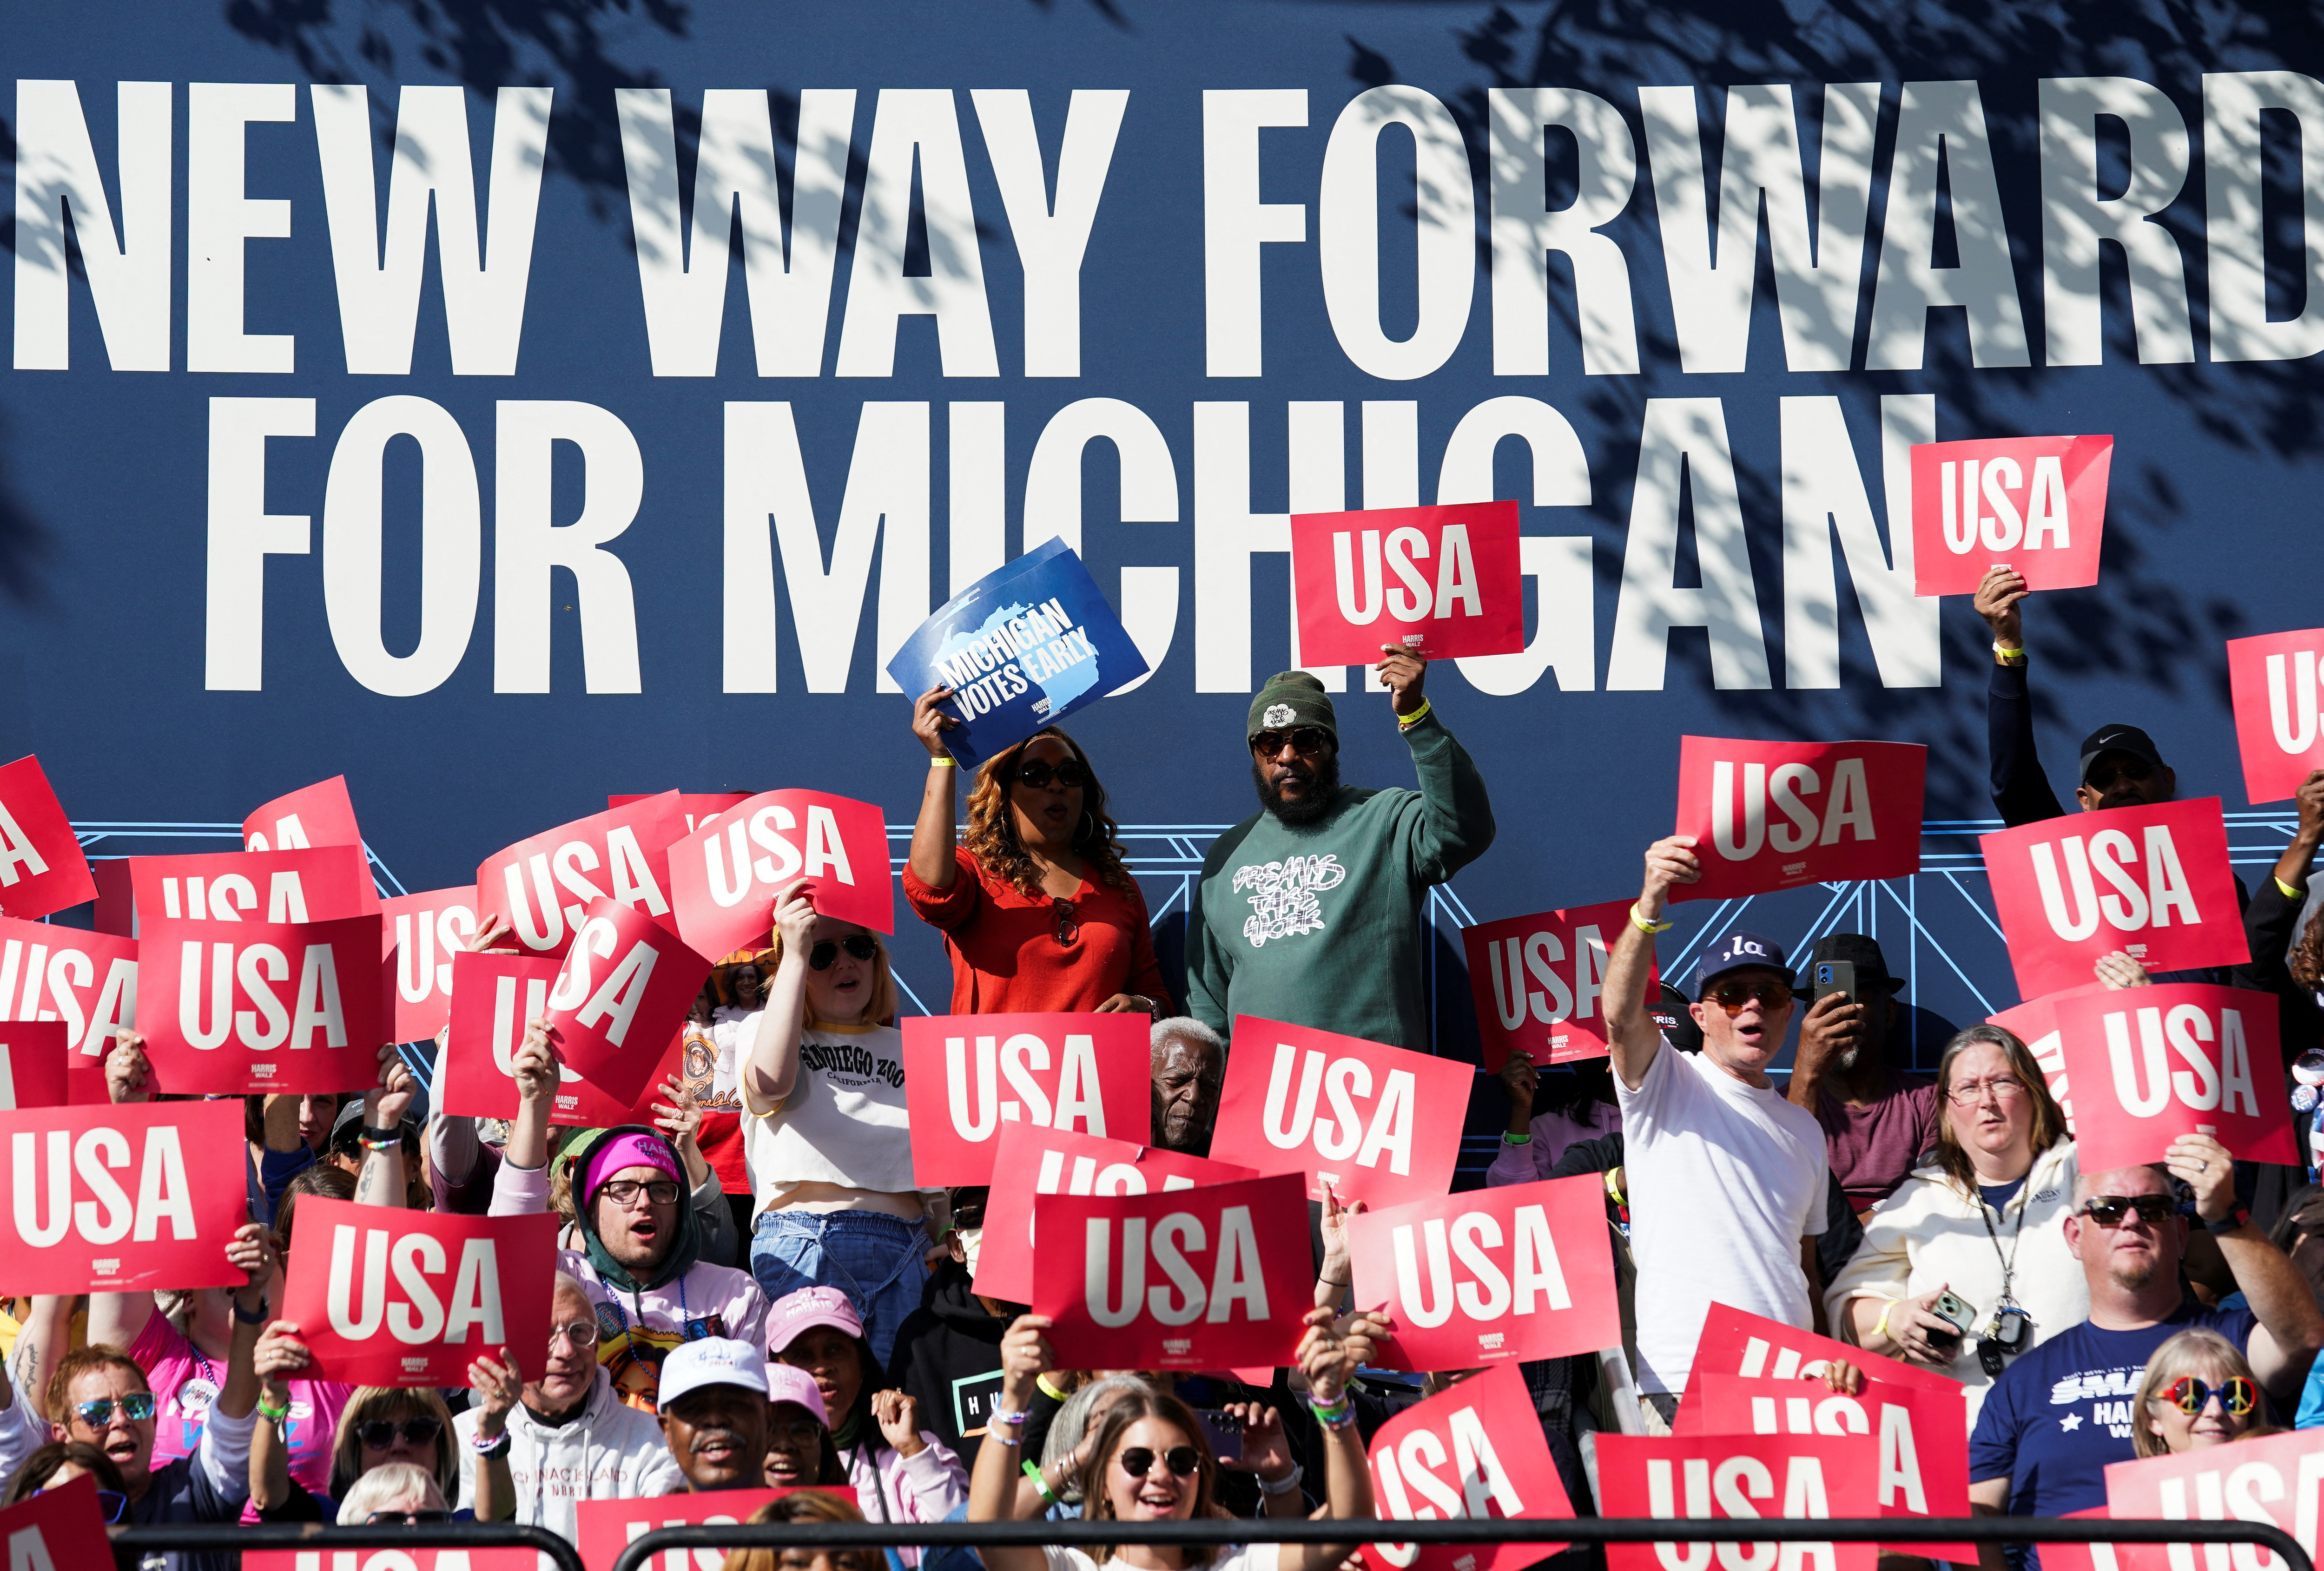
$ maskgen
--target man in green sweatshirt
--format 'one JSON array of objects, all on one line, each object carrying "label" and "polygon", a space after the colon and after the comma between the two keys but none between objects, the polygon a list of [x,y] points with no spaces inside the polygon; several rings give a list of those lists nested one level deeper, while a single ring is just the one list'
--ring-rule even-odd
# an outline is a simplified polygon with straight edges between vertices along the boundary
[{"label": "man in green sweatshirt", "polygon": [[1272,676],[1250,706],[1247,727],[1261,811],[1216,841],[1205,859],[1188,937],[1188,993],[1192,1015],[1226,1035],[1238,1014],[1278,1020],[1424,1052],[1431,1045],[1421,967],[1425,892],[1483,853],[1496,832],[1484,785],[1472,761],[1438,720],[1423,694],[1425,660],[1409,650],[1385,646],[1379,669],[1416,769],[1421,790],[1367,789],[1340,783],[1334,707],[1315,676],[1296,670]]}]

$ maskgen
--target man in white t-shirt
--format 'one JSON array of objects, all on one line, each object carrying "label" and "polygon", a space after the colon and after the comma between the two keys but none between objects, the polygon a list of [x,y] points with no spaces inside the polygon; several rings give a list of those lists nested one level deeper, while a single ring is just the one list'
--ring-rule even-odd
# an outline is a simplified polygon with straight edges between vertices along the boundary
[{"label": "man in white t-shirt", "polygon": [[1638,1385],[1652,1416],[1665,1426],[1675,1413],[1711,1304],[1721,1303],[1803,1328],[1812,1327],[1814,1299],[1812,1238],[1825,1230],[1829,1179],[1824,1135],[1813,1115],[1787,1102],[1765,1070],[1783,1043],[1794,1003],[1793,978],[1779,945],[1757,934],[1731,931],[1700,959],[1690,992],[1703,1040],[1699,1054],[1670,1050],[1642,1003],[1670,886],[1700,878],[1694,837],[1674,835],[1648,848],[1643,891],[1610,953],[1602,990],[1622,1124],[1637,1282]]}]

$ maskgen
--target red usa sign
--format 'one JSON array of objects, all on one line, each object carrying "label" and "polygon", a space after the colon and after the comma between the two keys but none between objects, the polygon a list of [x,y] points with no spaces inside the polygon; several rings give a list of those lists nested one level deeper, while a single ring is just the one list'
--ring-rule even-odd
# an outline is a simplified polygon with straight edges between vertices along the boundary
[{"label": "red usa sign", "polygon": [[[444,1112],[456,1116],[514,1117],[521,1102],[511,1066],[529,1021],[548,1015],[548,997],[561,963],[552,957],[463,952],[455,957],[452,967],[458,985],[451,998],[448,1034],[438,1064],[438,1091]],[[640,1105],[630,1107],[587,1081],[568,1065],[561,1070],[561,1088],[552,1102],[551,1124],[584,1127],[605,1127],[626,1123],[651,1123],[655,1086],[676,1070],[682,1050],[682,1041],[673,1036],[664,1058],[650,1076]]]},{"label": "red usa sign", "polygon": [[[726,812],[746,801],[750,794],[740,792],[702,794],[680,793],[678,797],[679,814],[685,824],[685,832],[690,834]],[[607,799],[609,809],[617,809],[635,803],[653,799],[650,795],[610,795]]]},{"label": "red usa sign", "polygon": [[360,1384],[414,1386],[458,1384],[480,1353],[544,1347],[549,1337],[559,1219],[551,1214],[479,1217],[357,1204],[308,1196],[297,1208],[282,1318],[298,1323],[313,1355],[312,1377]]},{"label": "red usa sign", "polygon": [[[1600,1434],[1597,1443],[1600,1509],[1607,1518],[1733,1520],[1865,1518],[1879,1515],[1873,1449],[1853,1439],[1783,1435],[1635,1437]],[[1807,1542],[1766,1545],[1662,1542],[1607,1547],[1609,1571],[1708,1571],[1715,1560],[1720,1571],[1873,1571],[1877,1551],[1871,1543]]]},{"label": "red usa sign", "polygon": [[69,1052],[67,1029],[62,1022],[32,1022],[0,1023],[0,1111],[65,1106],[72,1100],[68,1090]]},{"label": "red usa sign", "polygon": [[267,1550],[245,1549],[240,1553],[241,1571],[533,1571],[550,1563],[532,1549],[515,1548],[399,1548]]},{"label": "red usa sign", "polygon": [[1992,565],[2011,565],[2036,590],[2091,586],[2097,583],[2113,439],[2106,435],[1982,439],[1914,446],[1911,449],[1912,525],[1916,595],[1973,593]]},{"label": "red usa sign", "polygon": [[349,847],[360,850],[364,843],[344,776],[339,775],[279,797],[251,812],[242,824],[247,851],[281,850],[316,847]]},{"label": "red usa sign", "polygon": [[2255,804],[2291,798],[2311,770],[2324,766],[2324,702],[2319,702],[2319,652],[2324,649],[2324,628],[2227,640],[2226,647],[2233,706],[2247,797]]},{"label": "red usa sign", "polygon": [[[1627,922],[1629,901],[1620,900],[1477,924],[1462,931],[1487,1073],[1497,1073],[1513,1052],[1536,1064],[1554,1064],[1606,1056],[1608,1047],[1600,995],[1610,940]],[[1658,996],[1659,972],[1650,964],[1644,997],[1650,1001]]]},{"label": "red usa sign", "polygon": [[1387,1309],[1395,1328],[1381,1366],[1415,1371],[1462,1369],[1499,1362],[1554,1357],[1618,1346],[1622,1331],[1600,1181],[1596,1174],[1471,1191],[1360,1214],[1349,1221],[1349,1242],[1357,1306]]},{"label": "red usa sign", "polygon": [[160,920],[299,923],[332,921],[375,913],[380,905],[361,851],[344,846],[281,850],[128,858],[135,906],[142,925]]},{"label": "red usa sign", "polygon": [[916,1181],[924,1185],[976,1185],[991,1183],[997,1135],[1004,1125],[1021,1122],[1143,1145],[1151,1138],[1149,1022],[1137,1014],[1051,1013],[954,1016],[906,1016],[901,1023],[906,1093]]},{"label": "red usa sign", "polygon": [[[2115,1519],[2265,1521],[2284,1530],[2312,1557],[2318,1545],[2319,1498],[2324,1498],[2324,1430],[2304,1429],[2237,1441],[2234,1445],[2109,1464],[2105,1470],[2108,1515]],[[2198,1551],[2190,1545],[2115,1546],[2116,1559],[2128,1571],[2194,1571]],[[2231,1559],[2236,1571],[2283,1571],[2275,1554],[2256,1545],[2211,1546],[2202,1551],[2205,1566],[2222,1571]]]},{"label": "red usa sign", "polygon": [[[777,1488],[758,1488],[622,1500],[576,1502],[576,1544],[586,1571],[611,1571],[623,1548],[652,1529],[687,1525],[733,1525],[748,1520],[761,1507],[795,1491]],[[724,1550],[695,1551],[671,1550],[659,1559],[643,1563],[639,1571],[712,1571],[724,1563]],[[854,1504],[853,1491],[832,1491]]]},{"label": "red usa sign", "polygon": [[477,930],[473,887],[463,887],[392,897],[382,902],[382,937],[392,989],[392,1039],[401,1043],[432,1039],[446,1023],[453,979],[453,957],[465,950]]},{"label": "red usa sign", "polygon": [[[1522,1375],[1513,1365],[1490,1369],[1397,1414],[1374,1433],[1367,1451],[1381,1516],[1394,1520],[1571,1519],[1573,1515]],[[1517,1571],[1566,1547],[1527,1542],[1480,1547],[1374,1543],[1367,1554],[1398,1571]]]},{"label": "red usa sign", "polygon": [[2104,985],[2094,982],[2029,1001],[1987,1017],[1987,1023],[2004,1027],[2024,1042],[2044,1076],[2046,1085],[2065,1116],[2069,1134],[2076,1132],[2061,1035],[2055,1018],[2056,1005],[2063,998],[2107,991]]},{"label": "red usa sign", "polygon": [[5,1195],[0,1197],[0,1246],[8,1259],[10,1281],[24,1293],[71,1293],[231,1285],[244,1280],[226,1260],[224,1243],[248,1219],[242,1106],[233,1101],[171,1101],[0,1111],[0,1144],[5,1145]]},{"label": "red usa sign", "polygon": [[635,1102],[650,1082],[711,969],[711,964],[671,931],[642,912],[603,897],[592,903],[547,995],[547,1015],[561,1058],[610,1096],[625,1103]]},{"label": "red usa sign", "polygon": [[1519,653],[1524,646],[1518,506],[1508,501],[1291,515],[1291,541],[1301,657],[1313,665],[1377,664],[1383,645],[1403,645],[1429,658]]},{"label": "red usa sign", "polygon": [[669,868],[677,928],[699,952],[716,958],[745,946],[762,947],[770,941],[772,904],[779,889],[802,877],[812,881],[816,913],[892,934],[894,928],[893,881],[883,813],[877,806],[819,792],[788,789],[764,793],[742,803],[669,848]]},{"label": "red usa sign", "polygon": [[[1881,1383],[1948,1393],[1958,1399],[1961,1386],[1941,1373],[1912,1365],[1715,1301],[1711,1307],[1696,1350],[1690,1378],[1710,1374],[1731,1374],[1786,1380],[1821,1373],[1830,1363],[1850,1363]],[[1702,1433],[1701,1404],[1690,1401],[1683,1403],[1673,1430],[1683,1434]]]},{"label": "red usa sign", "polygon": [[377,1082],[377,1050],[385,1040],[382,1004],[379,916],[305,923],[161,920],[145,922],[140,946],[145,975],[136,1021],[162,1083],[170,1091],[224,1094],[359,1090]]},{"label": "red usa sign", "polygon": [[2242,963],[2249,959],[2218,797],[2066,815],[1979,837],[1998,916],[2022,997],[2034,997],[2089,983],[2098,957],[2124,950],[2153,972]]},{"label": "red usa sign", "polygon": [[562,953],[584,922],[592,901],[608,898],[666,920],[669,916],[667,849],[682,833],[678,792],[672,791],[572,822],[504,849],[478,866],[475,910],[479,920],[496,915],[509,923],[520,945],[534,953]]},{"label": "red usa sign", "polygon": [[100,1566],[112,1563],[112,1552],[95,1477],[86,1473],[32,1494],[18,1504],[0,1510],[0,1541],[5,1544],[12,1571],[55,1571],[56,1567]]},{"label": "red usa sign", "polygon": [[[1701,1406],[1701,1432],[1717,1435],[1772,1434],[1877,1437],[1879,1514],[1890,1517],[1966,1517],[1969,1515],[1966,1409],[1959,1385],[1946,1392],[1867,1379],[1857,1397],[1832,1392],[1818,1382],[1709,1374],[1693,1377],[1686,1402]],[[1974,1562],[1974,1545],[1954,1544],[1906,1549],[1892,1544],[1891,1550]]]},{"label": "red usa sign", "polygon": [[1028,1302],[1033,1291],[1034,1207],[1036,1196],[1148,1194],[1259,1177],[1251,1169],[1148,1146],[1016,1120],[1002,1124],[994,1144],[993,1175],[975,1269],[973,1290],[983,1296],[1014,1303]]},{"label": "red usa sign", "polygon": [[1886,742],[1769,742],[1686,736],[1682,740],[1675,832],[1696,837],[1701,881],[1672,887],[1672,900],[1722,899],[1796,887],[1813,882],[1898,877],[1918,871],[1927,749],[1919,745]]},{"label": "red usa sign", "polygon": [[2297,1165],[2301,1162],[2287,1103],[2280,1087],[2279,1022],[2273,994],[2209,985],[2184,983],[2080,994],[2053,1003],[2068,1078],[2079,1089],[2076,1138],[2081,1171],[2096,1173],[2161,1159],[2172,1138],[2195,1132],[2213,1135],[2238,1159]]},{"label": "red usa sign", "polygon": [[97,888],[86,855],[36,757],[30,755],[0,767],[0,914],[21,920],[35,919],[96,898]]},{"label": "red usa sign", "polygon": [[1175,1191],[1108,1196],[1041,1196],[1035,1202],[1036,1226],[1045,1243],[1036,1258],[1032,1309],[1056,1321],[1047,1337],[1061,1367],[1120,1367],[1164,1370],[1213,1370],[1287,1364],[1297,1346],[1314,1284],[1306,1212],[1300,1183],[1288,1174]]},{"label": "red usa sign", "polygon": [[1343,1201],[1362,1199],[1372,1208],[1443,1196],[1451,1185],[1473,1071],[1463,1063],[1310,1028],[1249,1016],[1237,1016],[1213,1147],[1243,1155],[1261,1172],[1302,1171],[1309,1176],[1309,1198],[1320,1199],[1328,1182]]},{"label": "red usa sign", "polygon": [[93,1072],[95,1095],[85,1097],[76,1092],[73,1101],[105,1102],[101,1069],[117,1030],[134,1020],[138,987],[138,943],[132,939],[42,923],[0,918],[0,1021],[56,1021],[64,1024],[77,1074]]}]

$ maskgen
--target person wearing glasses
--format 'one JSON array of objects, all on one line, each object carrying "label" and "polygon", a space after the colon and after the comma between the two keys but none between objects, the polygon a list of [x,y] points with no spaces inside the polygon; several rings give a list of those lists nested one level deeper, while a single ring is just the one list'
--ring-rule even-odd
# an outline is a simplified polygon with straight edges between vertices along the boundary
[{"label": "person wearing glasses", "polygon": [[2140,1458],[2184,1453],[2275,1433],[2267,1400],[2247,1360],[2235,1346],[2211,1331],[2188,1330],[2174,1336],[2159,1347],[2150,1361],[2133,1402],[2135,1451]]},{"label": "person wearing glasses", "polygon": [[1277,674],[1253,699],[1247,714],[1247,743],[1261,811],[1218,837],[1206,855],[1187,936],[1188,1014],[1225,1036],[1238,1014],[1268,1018],[1425,1052],[1430,1047],[1430,1014],[1424,983],[1427,892],[1484,853],[1494,839],[1495,823],[1482,777],[1423,694],[1426,660],[1408,649],[1386,645],[1376,670],[1387,687],[1399,734],[1410,751],[1420,789],[1361,788],[1341,782],[1335,710],[1318,679],[1303,670]]},{"label": "person wearing glasses", "polygon": [[1602,994],[1622,1126],[1636,1279],[1637,1383],[1649,1429],[1665,1428],[1674,1418],[1711,1305],[1721,1303],[1802,1328],[1814,1327],[1817,1300],[1815,1244],[1827,1230],[1834,1193],[1822,1129],[1812,1114],[1786,1101],[1766,1070],[1783,1043],[1794,1003],[1792,973],[1774,940],[1735,929],[1704,951],[1695,967],[1689,1015],[1703,1034],[1700,1053],[1671,1052],[1645,1003],[1646,978],[1671,887],[1701,877],[1693,836],[1658,841],[1646,851],[1643,888],[1609,952]]},{"label": "person wearing glasses", "polygon": [[944,932],[954,978],[951,1014],[1072,1011],[1173,1013],[1154,948],[1144,896],[1124,864],[1106,794],[1085,754],[1065,732],[1052,726],[991,758],[979,771],[969,798],[966,832],[955,834],[956,767],[942,739],[960,723],[937,707],[953,691],[940,684],[918,697],[912,725],[930,760],[902,886],[918,916]]},{"label": "person wearing glasses", "polygon": [[[2079,1170],[2064,1117],[2027,1045],[2003,1027],[1979,1024],[1954,1035],[1940,1058],[1934,1151],[1866,1221],[1863,1242],[1827,1291],[1832,1333],[1873,1352],[1938,1370],[1964,1384],[1972,1425],[1994,1378],[2010,1359],[2083,1321],[2089,1315],[2089,1291],[2063,1232]],[[1939,1312],[1948,1295],[1969,1311],[1954,1320]]]},{"label": "person wearing glasses", "polygon": [[745,1140],[759,1210],[751,1247],[751,1268],[770,1305],[807,1288],[828,1287],[845,1294],[880,1368],[887,1366],[902,1321],[920,1307],[928,1253],[948,1220],[942,1190],[919,1190],[914,1181],[894,984],[885,947],[869,929],[816,914],[811,880],[783,888],[776,901],[768,1000],[740,1074]]},{"label": "person wearing glasses", "polygon": [[[2324,1337],[2324,1315],[2305,1279],[2236,1202],[2232,1159],[2216,1138],[2198,1133],[2172,1140],[2163,1164],[2079,1174],[2062,1236],[2081,1266],[2089,1299],[2089,1319],[2054,1335],[2014,1360],[1993,1383],[1979,1411],[1969,1443],[1971,1501],[1980,1512],[2053,1517],[2105,1504],[2104,1467],[2134,1457],[2141,1376],[2158,1349],[2185,1330],[2211,1330],[2244,1355],[2259,1386],[2281,1401],[2295,1396]],[[2210,1232],[2247,1307],[2209,1309],[2183,1291],[2181,1268],[2193,1225]],[[2191,1191],[2193,1216],[2183,1215],[2180,1185]]]},{"label": "person wearing glasses", "polygon": [[455,1518],[437,1477],[425,1468],[409,1462],[395,1462],[368,1471],[352,1485],[340,1505],[336,1520],[338,1526],[431,1525],[446,1522]]},{"label": "person wearing glasses", "polygon": [[452,1420],[458,1472],[457,1501],[481,1520],[540,1526],[576,1542],[577,1502],[658,1496],[678,1491],[683,1481],[654,1415],[621,1401],[597,1356],[600,1328],[593,1300],[579,1281],[560,1272],[556,1279],[549,1346],[529,1356],[512,1348],[505,1360],[486,1355],[469,1365],[472,1402]]}]

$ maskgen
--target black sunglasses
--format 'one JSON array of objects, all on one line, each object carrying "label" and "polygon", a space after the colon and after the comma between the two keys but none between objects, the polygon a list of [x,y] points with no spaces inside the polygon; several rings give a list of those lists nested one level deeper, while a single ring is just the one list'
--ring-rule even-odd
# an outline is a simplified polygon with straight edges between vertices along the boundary
[{"label": "black sunglasses", "polygon": [[2101,791],[2110,788],[2118,778],[2131,782],[2141,782],[2150,778],[2153,767],[2143,759],[2133,758],[2117,764],[2102,764],[2093,767],[2087,776],[2085,782],[2089,787]]},{"label": "black sunglasses", "polygon": [[430,1525],[443,1523],[452,1520],[449,1511],[432,1509],[378,1511],[368,1513],[364,1525]]},{"label": "black sunglasses", "polygon": [[[1199,1468],[1199,1455],[1194,1447],[1183,1445],[1171,1447],[1159,1455],[1158,1458],[1175,1476],[1192,1477]],[[1137,1447],[1124,1449],[1118,1454],[1119,1464],[1130,1477],[1139,1478],[1146,1477],[1157,1458],[1157,1454],[1149,1447]]]},{"label": "black sunglasses", "polygon": [[1313,756],[1323,752],[1330,744],[1330,734],[1319,727],[1307,726],[1286,730],[1272,730],[1261,731],[1250,738],[1254,753],[1269,758],[1277,755],[1287,742],[1299,755]]},{"label": "black sunglasses", "polygon": [[2139,1218],[2150,1226],[2158,1226],[2178,1213],[2178,1202],[2169,1196],[2142,1195],[2136,1197],[2095,1196],[2084,1204],[2081,1212],[2101,1226],[2110,1228],[2122,1225],[2128,1212],[2135,1209]]},{"label": "black sunglasses", "polygon": [[417,1446],[433,1443],[440,1434],[442,1426],[436,1417],[422,1414],[408,1418],[400,1423],[384,1419],[365,1421],[357,1428],[358,1438],[366,1447],[383,1450],[399,1434],[407,1444]]},{"label": "black sunglasses", "polygon": [[1021,762],[1014,773],[1015,781],[1028,787],[1038,790],[1047,787],[1053,779],[1067,788],[1080,787],[1087,783],[1088,774],[1084,765],[1077,760],[1068,759],[1054,767],[1046,761],[1037,759]]},{"label": "black sunglasses", "polygon": [[878,942],[868,934],[855,933],[838,941],[822,941],[814,945],[807,958],[810,969],[819,972],[828,969],[835,962],[840,949],[844,947],[848,954],[861,961],[868,962],[873,960],[879,952]]}]

